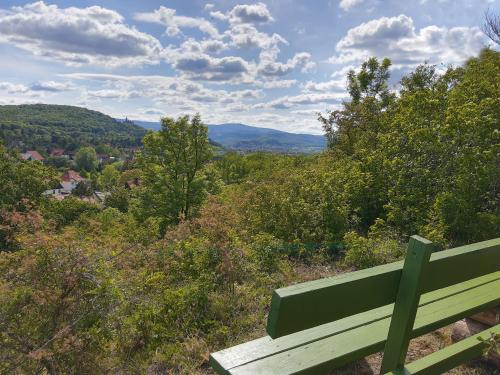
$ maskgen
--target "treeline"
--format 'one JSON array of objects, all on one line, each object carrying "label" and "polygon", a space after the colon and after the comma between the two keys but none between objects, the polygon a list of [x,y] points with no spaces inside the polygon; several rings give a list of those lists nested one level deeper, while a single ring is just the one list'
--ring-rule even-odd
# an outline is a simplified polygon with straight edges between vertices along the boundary
[{"label": "treeline", "polygon": [[486,49],[463,66],[438,73],[434,66],[422,65],[402,79],[397,93],[388,87],[390,61],[371,59],[347,76],[350,99],[341,109],[320,116],[329,140],[329,150],[319,155],[297,156],[258,153],[246,155],[229,153],[216,157],[207,138],[207,130],[199,116],[163,119],[161,131],[145,135],[143,150],[127,167],[110,165],[98,173],[97,179],[110,193],[103,208],[71,198],[58,202],[39,195],[53,183],[53,169],[38,163],[23,161],[4,147],[0,148],[0,244],[5,251],[0,254],[0,367],[1,373],[68,373],[179,374],[210,373],[207,362],[209,352],[262,335],[271,292],[276,287],[326,276],[346,269],[363,268],[402,258],[408,236],[417,233],[446,247],[497,237],[500,232],[498,137],[500,133],[499,114],[500,53]]},{"label": "treeline", "polygon": [[146,131],[142,128],[130,122],[120,122],[102,113],[73,106],[36,104],[32,105],[6,105],[0,106],[0,137],[6,146],[22,149],[36,149],[42,151],[54,148],[61,148],[72,151],[84,146],[106,144],[116,147],[128,147],[139,146]]}]

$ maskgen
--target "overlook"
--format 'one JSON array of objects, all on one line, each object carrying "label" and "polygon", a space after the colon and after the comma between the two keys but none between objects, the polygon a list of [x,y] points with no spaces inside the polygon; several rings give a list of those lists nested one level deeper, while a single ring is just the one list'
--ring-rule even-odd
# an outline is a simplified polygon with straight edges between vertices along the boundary
[{"label": "overlook", "polygon": [[336,375],[411,374],[488,375],[499,373],[500,303],[500,100],[499,3],[483,0],[397,2],[372,0],[223,2],[37,1],[8,0],[0,5],[0,189],[0,374],[290,375],[295,374]]}]

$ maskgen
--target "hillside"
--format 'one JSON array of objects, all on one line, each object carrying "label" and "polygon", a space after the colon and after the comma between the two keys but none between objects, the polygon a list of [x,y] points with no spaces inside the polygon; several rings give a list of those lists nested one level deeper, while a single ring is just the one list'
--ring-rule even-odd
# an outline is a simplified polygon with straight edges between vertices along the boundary
[{"label": "hillside", "polygon": [[[324,136],[307,134],[300,134],[290,133],[273,129],[255,127],[237,123],[227,123],[229,124],[212,125],[208,125],[209,133],[209,138],[227,148],[236,150],[247,151],[264,151],[309,153],[322,151],[326,146],[326,140]],[[158,122],[134,121],[137,124],[147,129],[158,130],[160,126]]]},{"label": "hillside", "polygon": [[84,145],[110,144],[116,147],[128,147],[140,145],[141,140],[145,133],[144,129],[130,122],[120,122],[102,113],[84,108],[72,106],[36,104],[34,105],[8,105],[0,106],[0,137],[7,146],[21,148],[63,148],[71,150]]}]

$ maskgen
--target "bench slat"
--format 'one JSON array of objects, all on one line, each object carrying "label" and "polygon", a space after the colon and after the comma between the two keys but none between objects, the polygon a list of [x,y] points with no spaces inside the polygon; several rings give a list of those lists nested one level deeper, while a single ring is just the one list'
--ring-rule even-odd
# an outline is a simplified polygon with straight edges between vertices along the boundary
[{"label": "bench slat", "polygon": [[[210,362],[213,368],[220,374],[230,374],[226,370],[239,366],[311,343],[360,327],[385,319],[389,319],[392,313],[393,305],[388,305],[382,307],[329,323],[294,334],[276,339],[272,339],[268,336],[211,354]],[[500,271],[492,274],[484,276],[432,292],[422,295],[420,302],[420,308],[444,299],[450,298],[466,291],[471,291],[476,289],[480,286],[500,280]]]},{"label": "bench slat", "polygon": [[[230,369],[227,374],[238,375],[302,375],[306,374],[315,375],[328,373],[332,369],[344,365],[383,349],[389,329],[390,317],[363,326],[268,357],[240,366]],[[491,284],[485,285],[422,307],[418,311],[412,335],[414,337],[424,334],[476,312],[490,308],[500,303],[498,291],[500,287],[500,281],[496,281]]]},{"label": "bench slat", "polygon": [[[317,326],[389,304],[395,301],[400,279],[403,262],[397,262],[324,279],[307,282],[275,290],[273,294],[267,327],[268,334],[273,338],[279,337]],[[500,238],[433,253],[432,254],[422,286],[423,293],[441,288],[500,270]],[[339,301],[353,301],[354,297],[357,303],[339,303]]]},{"label": "bench slat", "polygon": [[420,375],[437,375],[442,374],[447,371],[471,360],[481,356],[485,345],[479,339],[488,339],[492,333],[496,334],[500,334],[500,325],[496,325],[468,338],[464,339],[459,342],[426,356],[405,366],[405,370],[396,370],[388,373],[385,375],[401,375],[405,374]]}]

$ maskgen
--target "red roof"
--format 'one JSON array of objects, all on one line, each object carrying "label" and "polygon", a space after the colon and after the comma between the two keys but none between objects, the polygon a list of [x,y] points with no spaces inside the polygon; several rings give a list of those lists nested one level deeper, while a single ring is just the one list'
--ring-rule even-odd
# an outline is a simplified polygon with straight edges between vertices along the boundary
[{"label": "red roof", "polygon": [[72,170],[68,170],[62,175],[61,180],[64,181],[71,182],[73,181],[78,182],[84,180],[84,178],[79,175],[76,171]]},{"label": "red roof", "polygon": [[37,151],[33,150],[28,150],[25,154],[24,152],[23,158],[31,160],[43,161],[44,159]]},{"label": "red roof", "polygon": [[61,156],[65,154],[65,150],[60,148],[54,148],[56,149],[52,149],[50,153],[51,156]]}]

